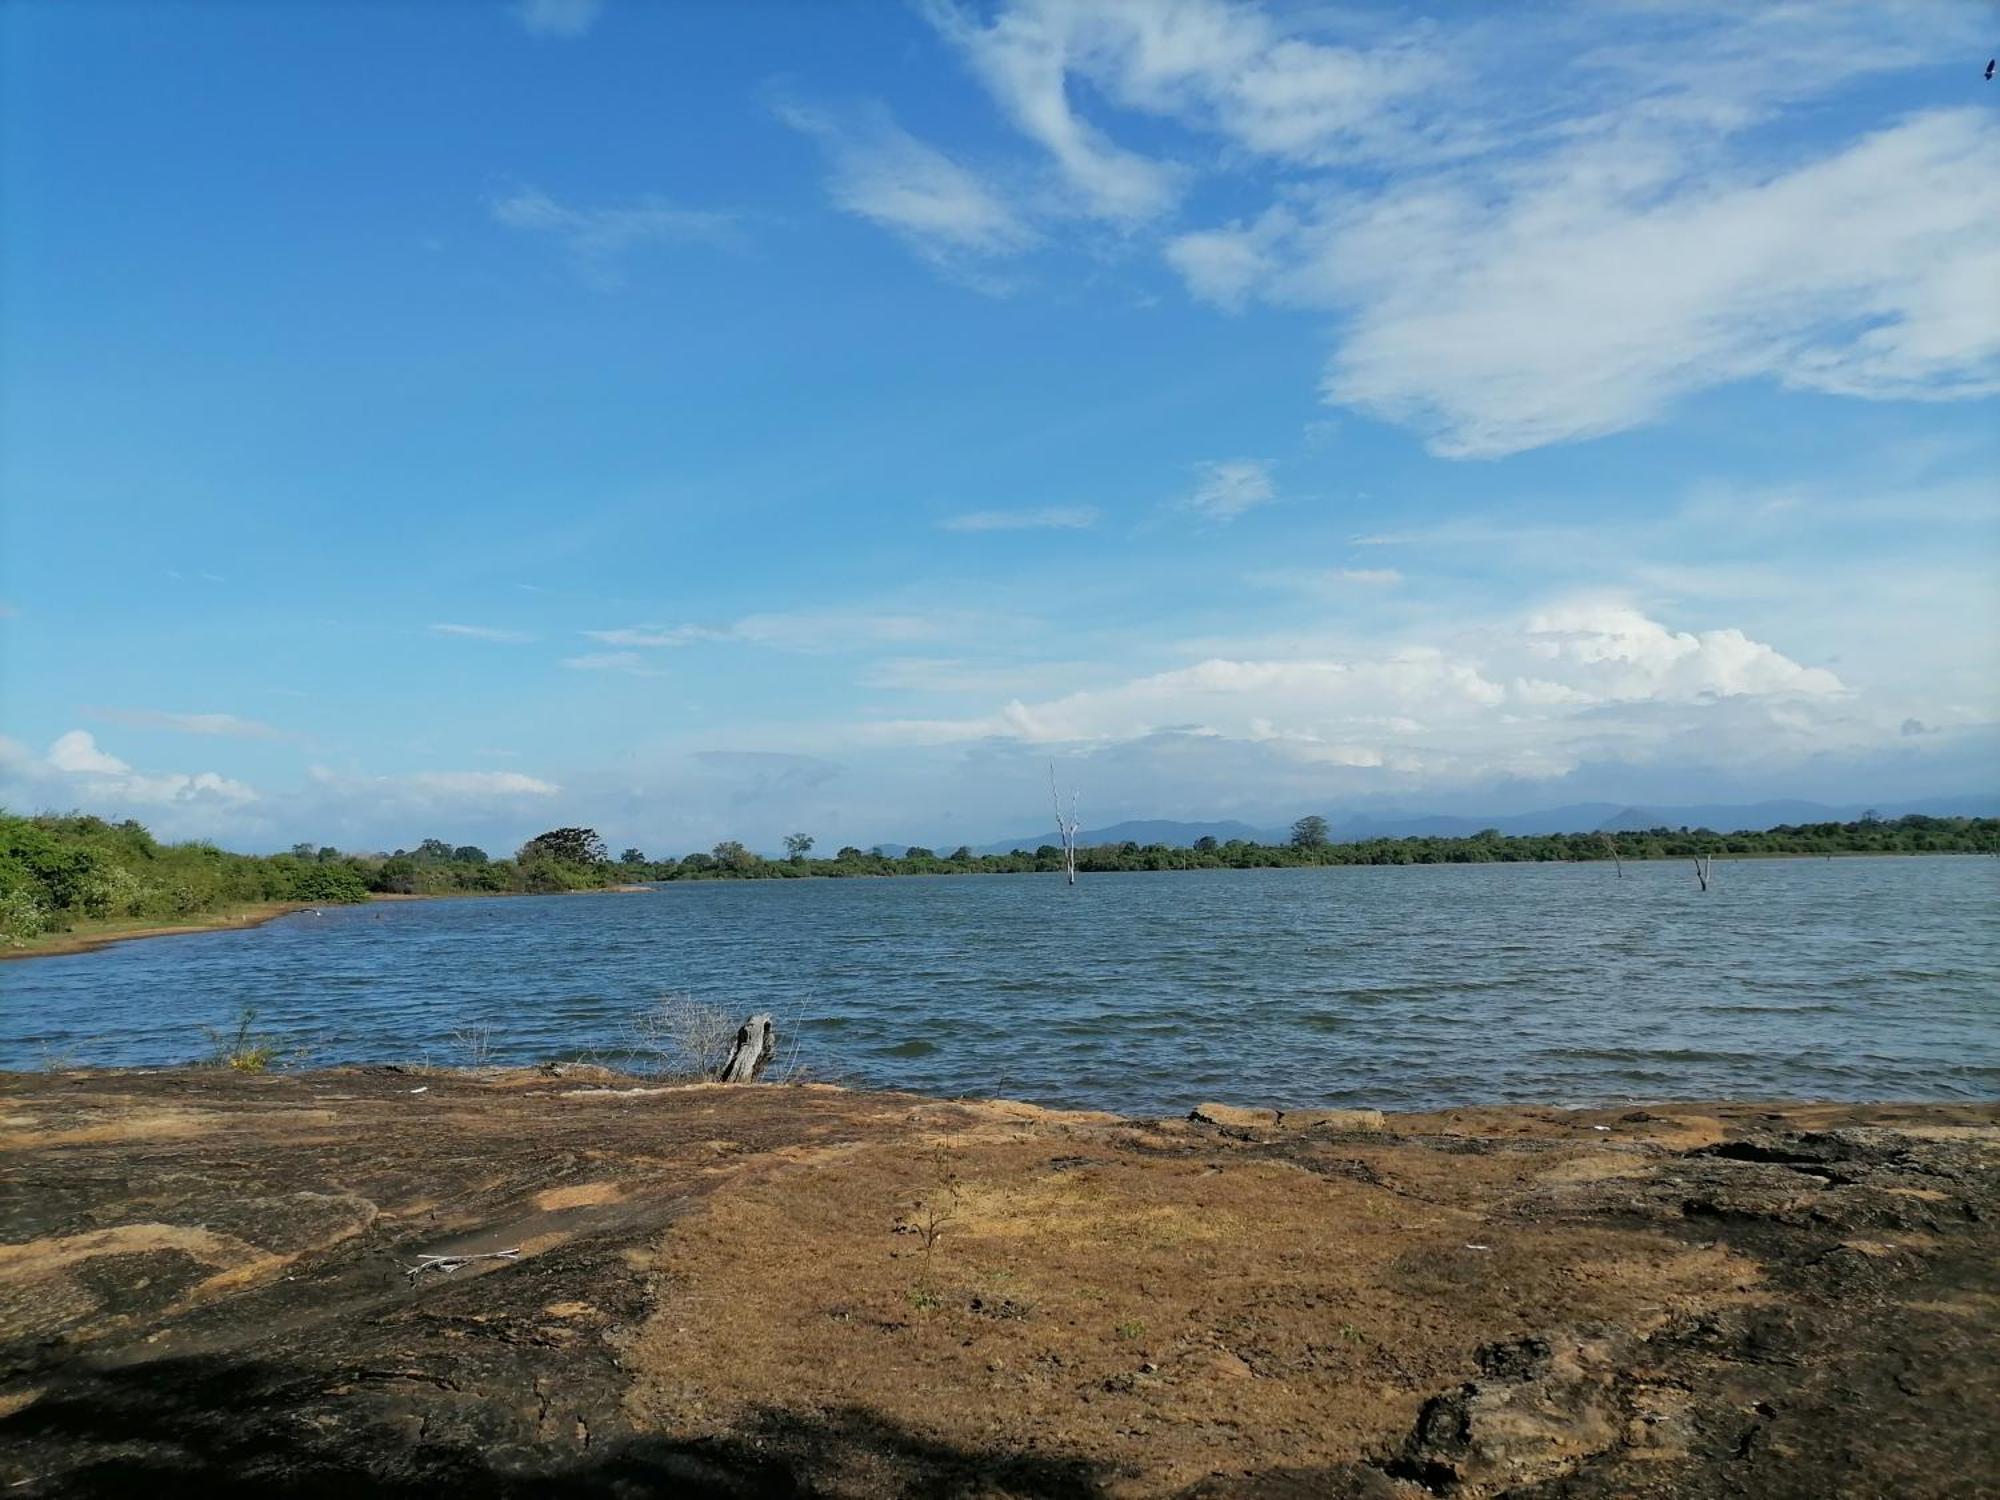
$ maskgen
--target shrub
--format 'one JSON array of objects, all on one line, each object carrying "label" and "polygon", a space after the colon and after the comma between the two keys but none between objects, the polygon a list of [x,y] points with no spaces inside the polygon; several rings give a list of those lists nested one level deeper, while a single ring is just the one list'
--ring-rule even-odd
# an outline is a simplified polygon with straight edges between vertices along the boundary
[{"label": "shrub", "polygon": [[292,874],[288,894],[291,899],[328,903],[363,903],[370,897],[367,885],[355,870],[345,865],[315,865],[301,867]]}]

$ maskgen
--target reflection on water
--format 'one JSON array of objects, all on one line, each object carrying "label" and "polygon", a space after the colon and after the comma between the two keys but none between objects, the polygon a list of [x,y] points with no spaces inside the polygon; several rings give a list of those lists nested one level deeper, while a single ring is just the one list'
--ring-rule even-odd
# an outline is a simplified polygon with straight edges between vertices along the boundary
[{"label": "reflection on water", "polygon": [[1729,862],[1704,897],[1686,865],[1514,865],[1100,875],[1069,888],[1046,876],[690,884],[651,893],[395,903],[291,917],[252,931],[185,936],[0,966],[0,1066],[174,1063],[204,1051],[203,1030],[254,1004],[260,1028],[311,1048],[312,1061],[464,1062],[454,1032],[486,1027],[494,1062],[595,1054],[614,1064],[629,1056],[632,1017],[667,991],[775,1014],[813,1072],[847,1081],[1161,1113],[1219,1096],[1291,1105],[1365,1103],[1394,1108],[1499,1100],[1562,1102],[1661,1096],[1990,1097],[2000,1085],[2000,860],[1940,857]]}]

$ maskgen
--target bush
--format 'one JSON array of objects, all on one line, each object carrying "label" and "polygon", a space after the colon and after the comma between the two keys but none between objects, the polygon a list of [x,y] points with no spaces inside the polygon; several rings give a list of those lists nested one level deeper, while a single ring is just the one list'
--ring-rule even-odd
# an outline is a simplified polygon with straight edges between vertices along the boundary
[{"label": "bush", "polygon": [[331,904],[364,902],[369,899],[368,887],[359,874],[347,865],[312,865],[303,867],[292,873],[288,895],[292,899]]}]

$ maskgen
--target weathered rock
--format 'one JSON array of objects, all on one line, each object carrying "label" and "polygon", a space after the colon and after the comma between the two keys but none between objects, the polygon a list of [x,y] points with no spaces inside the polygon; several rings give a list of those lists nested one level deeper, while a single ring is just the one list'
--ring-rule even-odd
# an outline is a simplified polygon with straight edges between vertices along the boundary
[{"label": "weathered rock", "polygon": [[1218,1103],[1204,1103],[1196,1107],[1190,1114],[1190,1119],[1202,1123],[1234,1128],[1270,1129],[1278,1127],[1280,1112],[1274,1109],[1241,1107]]},{"label": "weathered rock", "polygon": [[1324,1129],[1341,1130],[1376,1131],[1384,1128],[1385,1118],[1381,1110],[1369,1108],[1284,1110],[1279,1121],[1280,1128],[1288,1130]]}]

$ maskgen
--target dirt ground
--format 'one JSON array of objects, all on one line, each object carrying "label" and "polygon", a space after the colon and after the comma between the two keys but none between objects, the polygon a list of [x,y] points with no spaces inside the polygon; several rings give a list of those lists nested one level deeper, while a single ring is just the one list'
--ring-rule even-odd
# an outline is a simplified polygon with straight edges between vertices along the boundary
[{"label": "dirt ground", "polygon": [[[802,1086],[668,1088],[587,1068],[484,1076],[380,1069],[253,1077],[208,1070],[0,1076],[0,1483],[11,1494],[1248,1497],[1979,1496],[2000,1492],[2000,1107],[1668,1104],[1609,1110],[1490,1109],[1406,1116],[1215,1109],[1163,1122]],[[478,1257],[425,1270],[421,1256]]]}]

